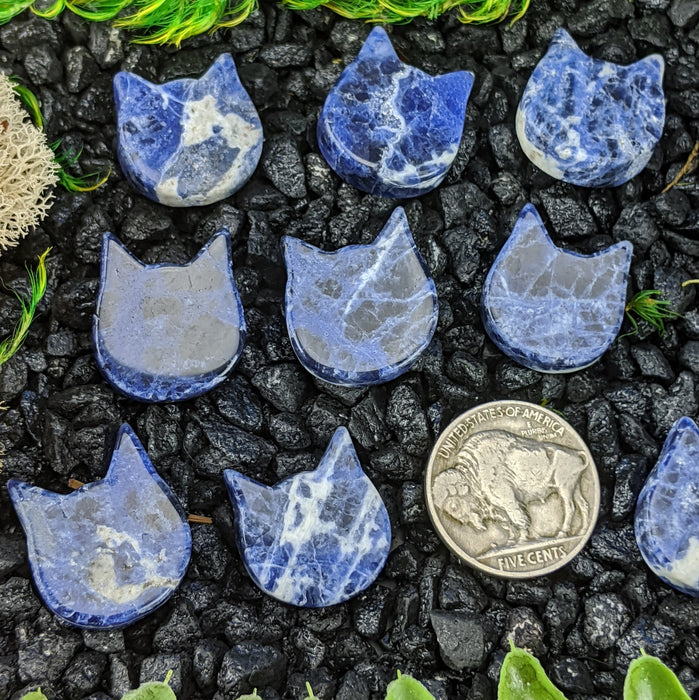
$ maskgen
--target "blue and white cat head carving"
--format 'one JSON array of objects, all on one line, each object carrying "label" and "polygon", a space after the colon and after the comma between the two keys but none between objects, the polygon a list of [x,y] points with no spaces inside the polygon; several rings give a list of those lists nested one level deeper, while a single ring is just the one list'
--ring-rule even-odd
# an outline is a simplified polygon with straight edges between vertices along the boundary
[{"label": "blue and white cat head carving", "polygon": [[119,160],[124,173],[133,186],[144,195],[165,205],[179,207],[206,205],[226,198],[239,189],[252,176],[261,155],[263,136],[261,122],[252,101],[240,82],[233,59],[229,54],[222,54],[200,79],[180,79],[160,85],[155,85],[133,73],[120,72],[113,78],[117,115],[117,147]]},{"label": "blue and white cat head carving", "polygon": [[639,496],[635,514],[635,533],[640,552],[651,570],[670,586],[695,597],[699,596],[699,428],[691,417],[683,417],[676,421],[670,430],[656,464],[648,476]]},{"label": "blue and white cat head carving", "polygon": [[380,495],[362,470],[347,429],[337,429],[317,468],[288,478],[269,488],[233,470],[224,470],[224,477],[236,515],[237,545],[248,572],[257,586],[276,599],[298,606],[318,608],[340,603],[354,596],[372,584],[382,569],[389,553],[391,537],[389,517]]},{"label": "blue and white cat head carving", "polygon": [[371,32],[355,61],[347,66],[326,99],[318,122],[317,133],[320,150],[334,171],[348,183],[364,191],[388,197],[399,198],[418,196],[438,186],[444,178],[456,155],[462,135],[468,98],[473,84],[473,74],[463,71],[433,77],[399,60],[384,28],[376,27]]},{"label": "blue and white cat head carving", "polygon": [[587,256],[557,248],[551,240],[535,207],[528,203],[522,210],[510,236],[491,267],[484,285],[482,297],[482,316],[486,331],[495,344],[507,355],[524,366],[543,372],[567,372],[582,369],[597,361],[609,347],[618,333],[624,317],[627,282],[632,252],[631,242],[623,241],[595,254]]},{"label": "blue and white cat head carving", "polygon": [[185,265],[160,264],[146,265],[139,261],[111,234],[106,233],[103,240],[100,287],[93,327],[93,337],[97,363],[104,376],[115,388],[135,399],[148,402],[185,400],[201,394],[219,384],[238,361],[244,345],[246,330],[242,306],[231,268],[230,237],[225,229],[215,235],[191,262]]},{"label": "blue and white cat head carving", "polygon": [[534,164],[553,177],[573,184],[592,187],[618,186],[633,178],[646,166],[662,134],[665,118],[665,103],[662,85],[664,59],[656,53],[626,67],[589,57],[581,51],[570,35],[562,28],[556,31],[547,52],[536,67],[528,82],[519,105],[516,117],[516,131],[523,150]]},{"label": "blue and white cat head carving", "polygon": [[413,241],[404,211],[399,207],[394,212],[374,242],[368,245],[350,245],[333,252],[325,252],[295,238],[283,237],[282,244],[288,275],[285,298],[285,315],[292,347],[306,369],[327,382],[346,385],[366,385],[386,382],[407,371],[429,344],[436,328],[438,313],[436,288]]},{"label": "blue and white cat head carving", "polygon": [[87,628],[121,627],[143,617],[158,607],[170,597],[185,574],[191,551],[191,534],[184,512],[166,483],[158,476],[138,439],[129,426],[124,423],[119,432],[106,477],[65,495],[58,494],[15,480],[8,481],[9,495],[26,534],[29,560],[35,584],[44,602],[51,611],[76,626]]}]

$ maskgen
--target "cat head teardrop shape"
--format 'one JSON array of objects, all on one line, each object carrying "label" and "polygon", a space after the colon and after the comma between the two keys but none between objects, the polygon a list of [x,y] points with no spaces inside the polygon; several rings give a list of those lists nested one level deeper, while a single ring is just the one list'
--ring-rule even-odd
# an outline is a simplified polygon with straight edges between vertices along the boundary
[{"label": "cat head teardrop shape", "polygon": [[516,117],[516,130],[522,149],[535,165],[553,177],[573,184],[592,187],[618,186],[636,176],[647,164],[662,134],[665,117],[665,103],[662,85],[664,62],[660,55],[651,55],[629,66],[623,66],[589,57],[580,50],[570,35],[563,29],[557,29],[548,50],[531,75],[520,102]]},{"label": "cat head teardrop shape", "polygon": [[258,587],[278,600],[302,607],[322,607],[343,602],[371,585],[383,567],[389,552],[391,536],[388,514],[381,497],[362,469],[347,430],[341,427],[337,429],[317,468],[313,471],[296,474],[271,487],[265,486],[233,470],[224,470],[224,477],[236,515],[237,545],[248,572]]},{"label": "cat head teardrop shape", "polygon": [[148,402],[185,400],[206,392],[221,382],[240,357],[245,342],[245,324],[242,305],[233,277],[230,255],[230,236],[225,229],[215,235],[191,262],[185,265],[160,264],[146,265],[137,260],[112,234],[106,233],[103,240],[100,287],[93,327],[93,338],[98,366],[105,377],[113,386],[132,398]]},{"label": "cat head teardrop shape", "polygon": [[119,160],[124,173],[134,187],[147,197],[168,206],[178,207],[206,205],[226,198],[239,189],[251,176],[260,158],[262,149],[262,126],[254,105],[240,82],[233,59],[229,54],[222,54],[201,79],[179,79],[158,86],[130,72],[120,72],[113,78],[117,115],[117,147]]},{"label": "cat head teardrop shape", "polygon": [[119,432],[106,477],[65,495],[57,494],[13,479],[8,482],[10,497],[26,534],[29,560],[35,584],[47,608],[74,625],[86,628],[121,627],[143,617],[158,607],[170,597],[184,576],[190,558],[191,534],[184,512],[166,483],[158,476],[138,439],[129,426],[124,423]]},{"label": "cat head teardrop shape", "polygon": [[653,572],[670,586],[695,597],[699,596],[699,428],[690,417],[681,417],[671,428],[656,464],[649,474],[638,499],[634,524],[637,543],[644,559]]},{"label": "cat head teardrop shape", "polygon": [[398,207],[374,242],[368,245],[350,245],[333,252],[325,252],[294,238],[284,236],[282,243],[288,275],[285,299],[286,320],[292,347],[306,369],[327,382],[346,385],[366,385],[386,382],[408,370],[430,342],[436,327],[438,312],[436,288],[413,241],[404,211]]},{"label": "cat head teardrop shape", "polygon": [[384,29],[377,27],[372,30],[356,60],[347,66],[326,99],[318,122],[317,133],[320,150],[334,171],[348,183],[363,191],[393,198],[414,197],[433,189],[443,180],[456,155],[463,131],[467,101],[473,84],[473,74],[465,71],[434,77],[404,63],[398,58]]},{"label": "cat head teardrop shape", "polygon": [[551,240],[535,208],[528,203],[522,210],[510,236],[491,267],[484,285],[482,297],[482,317],[488,335],[505,354],[526,367],[544,372],[567,372],[581,369],[597,361],[609,347],[619,331],[624,315],[627,281],[632,251],[631,243],[624,241],[592,255],[586,256],[557,248]]}]

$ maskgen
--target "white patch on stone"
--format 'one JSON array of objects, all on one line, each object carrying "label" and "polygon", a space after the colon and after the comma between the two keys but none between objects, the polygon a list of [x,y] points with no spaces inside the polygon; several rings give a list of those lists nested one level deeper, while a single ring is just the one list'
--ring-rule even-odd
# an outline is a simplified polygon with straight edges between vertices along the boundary
[{"label": "white patch on stone", "polygon": [[692,536],[690,539],[688,548],[683,558],[676,561],[666,568],[659,568],[655,569],[656,574],[674,585],[684,588],[696,589],[699,584],[699,538]]},{"label": "white patch on stone", "polygon": [[161,576],[156,573],[157,562],[162,561],[163,551],[155,560],[149,559],[140,559],[139,564],[143,567],[143,582],[123,585],[118,582],[115,564],[115,548],[123,544],[130,544],[138,555],[140,552],[140,546],[137,540],[129,534],[118,531],[110,527],[101,525],[97,527],[97,535],[104,544],[104,549],[90,563],[88,569],[88,583],[97,594],[119,605],[124,605],[136,601],[147,589],[167,587],[172,589],[179,583],[174,579]]},{"label": "white patch on stone", "polygon": [[[173,177],[160,181],[156,186],[155,191],[160,203],[171,206],[203,206],[220,200],[229,195],[232,183],[238,180],[241,167],[246,161],[245,154],[255,146],[261,137],[261,130],[235,113],[222,114],[216,107],[216,98],[212,95],[207,95],[203,99],[184,103],[183,128],[178,148],[172,156],[176,158],[181,149],[199,144],[216,135],[222,137],[231,149],[239,148],[240,152],[227,172],[223,175],[215,186],[205,193],[199,193],[183,199],[177,192],[179,178]],[[220,133],[214,134],[214,126],[221,126]],[[169,162],[162,168],[166,172],[169,166]],[[206,163],[202,163],[202,167],[206,168]]]},{"label": "white patch on stone", "polygon": [[526,134],[525,116],[522,110],[518,108],[515,121],[516,131],[522,149],[529,159],[540,169],[551,176],[560,180],[565,176],[556,163],[546,156],[546,154],[530,142]]}]

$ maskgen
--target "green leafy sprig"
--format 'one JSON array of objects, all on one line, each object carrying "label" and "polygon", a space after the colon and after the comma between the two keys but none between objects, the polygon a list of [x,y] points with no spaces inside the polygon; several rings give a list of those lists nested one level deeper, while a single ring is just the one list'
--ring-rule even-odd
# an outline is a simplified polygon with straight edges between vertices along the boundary
[{"label": "green leafy sprig", "polygon": [[0,342],[0,366],[7,362],[20,348],[28,335],[29,329],[36,313],[37,306],[45,294],[47,283],[45,260],[50,248],[38,257],[38,263],[35,271],[27,268],[30,288],[29,297],[24,297],[18,292],[14,292],[20,302],[21,308],[20,321],[11,336]]},{"label": "green leafy sprig", "polygon": [[624,337],[638,333],[638,322],[636,317],[647,322],[656,329],[662,337],[665,332],[664,321],[683,316],[671,309],[671,302],[660,298],[662,293],[658,290],[644,290],[639,292],[626,304],[625,311],[627,317],[633,326],[633,330],[619,337]]}]

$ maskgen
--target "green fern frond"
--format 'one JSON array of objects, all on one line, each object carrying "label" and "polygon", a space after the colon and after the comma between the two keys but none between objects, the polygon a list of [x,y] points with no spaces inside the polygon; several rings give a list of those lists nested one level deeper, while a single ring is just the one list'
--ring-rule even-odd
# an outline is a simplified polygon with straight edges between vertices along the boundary
[{"label": "green fern frond", "polygon": [[662,337],[665,332],[664,320],[679,318],[683,316],[670,308],[672,302],[658,298],[662,293],[658,290],[643,290],[635,295],[626,305],[625,312],[627,317],[633,326],[633,330],[619,337],[624,337],[638,333],[638,322],[636,317],[647,322],[656,329]]},{"label": "green fern frond", "polygon": [[28,111],[35,125],[39,130],[43,129],[44,121],[38,101],[33,92],[28,88],[20,83],[18,76],[10,76],[9,80],[13,86],[13,90]]},{"label": "green fern frond", "polygon": [[475,0],[329,0],[325,2],[321,0],[283,0],[283,5],[296,10],[308,10],[322,5],[347,18],[386,23],[406,23],[417,17],[422,16],[433,19],[447,11],[457,8],[459,20],[463,23],[485,23],[502,21],[507,17],[514,5],[516,9],[512,22],[522,17],[528,8],[531,0]]},{"label": "green fern frond", "polygon": [[65,4],[64,0],[57,0],[53,3],[42,10],[32,5],[31,9],[34,14],[44,19],[54,19],[59,16],[61,12],[65,9]]},{"label": "green fern frond", "polygon": [[134,0],[130,5],[131,12],[117,19],[114,25],[141,33],[134,39],[134,43],[151,44],[173,44],[178,46],[186,39],[207,32],[212,32],[219,28],[236,26],[246,19],[257,7],[257,0],[241,0],[235,4],[227,0],[197,0],[197,2],[178,2],[171,0]]},{"label": "green fern frond", "polygon": [[61,0],[65,3],[65,7],[77,15],[87,20],[98,22],[112,20],[125,8],[129,6],[131,0]]},{"label": "green fern frond", "polygon": [[15,292],[21,306],[21,315],[20,320],[12,335],[0,343],[0,365],[6,363],[19,349],[27,337],[30,327],[35,315],[37,306],[45,294],[47,283],[47,277],[45,265],[45,260],[50,248],[39,256],[36,270],[27,269],[30,287],[30,296],[26,298]]},{"label": "green fern frond", "polygon": [[[179,46],[185,39],[221,28],[237,26],[258,8],[258,0],[56,0],[43,9],[33,7],[33,0],[0,0],[0,25],[29,7],[41,18],[53,19],[66,9],[90,21],[114,21],[114,25],[136,32],[133,42],[147,44],[172,44]],[[309,10],[322,5],[346,18],[385,23],[407,23],[420,16],[432,19],[450,10],[457,10],[459,20],[464,23],[500,22],[513,12],[513,23],[526,12],[532,0],[283,0],[283,5],[293,10]]]},{"label": "green fern frond", "polygon": [[[95,172],[80,176],[74,176],[69,173],[67,169],[76,163],[82,153],[82,149],[75,153],[69,151],[60,153],[58,152],[61,142],[60,138],[59,140],[50,145],[55,154],[55,159],[60,168],[58,175],[60,184],[69,192],[88,192],[93,191],[106,183],[111,173],[111,168],[106,175],[100,177],[99,173]],[[95,181],[91,182],[94,178],[99,178]]]},{"label": "green fern frond", "polygon": [[34,0],[0,0],[0,25],[8,22],[13,18],[31,6]]}]

